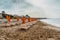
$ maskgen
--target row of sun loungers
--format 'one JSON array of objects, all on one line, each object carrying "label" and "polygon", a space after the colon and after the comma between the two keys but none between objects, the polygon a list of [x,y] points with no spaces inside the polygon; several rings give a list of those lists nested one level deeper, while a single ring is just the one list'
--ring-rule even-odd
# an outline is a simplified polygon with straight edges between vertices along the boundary
[{"label": "row of sun loungers", "polygon": [[36,21],[27,22],[23,24],[22,25],[22,21],[11,21],[10,23],[6,22],[8,23],[2,23],[1,22],[0,27],[9,27],[17,25],[19,25],[19,29],[28,29],[29,28],[37,22],[39,20],[34,20]]}]

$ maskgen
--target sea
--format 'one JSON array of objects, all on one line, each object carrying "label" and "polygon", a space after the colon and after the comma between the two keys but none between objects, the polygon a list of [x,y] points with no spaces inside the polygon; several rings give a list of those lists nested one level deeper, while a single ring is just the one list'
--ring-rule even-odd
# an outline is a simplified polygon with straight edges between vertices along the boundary
[{"label": "sea", "polygon": [[46,22],[48,24],[50,24],[57,27],[60,27],[60,18],[50,18],[48,19],[42,19],[39,21]]}]

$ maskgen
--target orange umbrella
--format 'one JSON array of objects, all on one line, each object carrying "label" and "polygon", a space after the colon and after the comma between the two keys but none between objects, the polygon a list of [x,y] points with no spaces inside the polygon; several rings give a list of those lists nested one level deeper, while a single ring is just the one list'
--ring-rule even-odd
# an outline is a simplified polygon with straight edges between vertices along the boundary
[{"label": "orange umbrella", "polygon": [[28,19],[28,22],[30,22],[30,16]]},{"label": "orange umbrella", "polygon": [[31,18],[31,21],[35,21],[37,19],[35,18]]},{"label": "orange umbrella", "polygon": [[22,24],[24,24],[26,19],[24,16],[21,20],[22,20]]},{"label": "orange umbrella", "polygon": [[9,24],[10,22],[10,16],[6,16],[6,18],[8,22]]}]

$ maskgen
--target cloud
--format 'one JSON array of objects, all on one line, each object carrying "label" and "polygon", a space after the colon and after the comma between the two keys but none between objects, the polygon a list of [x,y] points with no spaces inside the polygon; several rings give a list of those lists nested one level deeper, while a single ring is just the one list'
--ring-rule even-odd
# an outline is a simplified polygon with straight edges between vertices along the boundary
[{"label": "cloud", "polygon": [[45,15],[46,13],[46,17],[49,18],[60,18],[60,0],[26,0],[27,2],[37,7],[42,8],[42,9],[44,12]]},{"label": "cloud", "polygon": [[20,11],[28,8],[32,6],[32,5],[29,4],[24,2],[24,0],[8,0],[10,1],[6,0],[0,0],[0,10],[11,11],[11,10],[15,12],[16,11]]},{"label": "cloud", "polygon": [[[0,11],[5,10],[7,12],[5,13],[11,14],[22,15],[26,15],[27,14],[33,17],[45,17],[45,13],[44,15],[42,9],[35,6],[27,2],[25,1],[27,0],[8,0],[10,1],[6,0],[1,0],[0,3],[1,4],[0,7],[1,8]],[[3,4],[3,5],[2,6],[2,4]]]},{"label": "cloud", "polygon": [[60,0],[8,0],[10,1],[6,0],[0,0],[0,11],[5,10],[7,13],[12,14],[24,15],[28,14],[33,17],[41,17],[54,18],[59,18],[60,16]]}]

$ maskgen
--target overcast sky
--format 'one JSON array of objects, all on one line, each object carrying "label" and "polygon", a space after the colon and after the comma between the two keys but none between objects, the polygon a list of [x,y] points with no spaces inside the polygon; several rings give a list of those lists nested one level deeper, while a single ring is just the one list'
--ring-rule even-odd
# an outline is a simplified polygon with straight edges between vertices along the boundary
[{"label": "overcast sky", "polygon": [[4,10],[5,12],[6,10],[6,13],[20,15],[24,15],[28,14],[33,17],[41,17],[54,18],[60,18],[60,0],[0,0],[0,12]]}]

